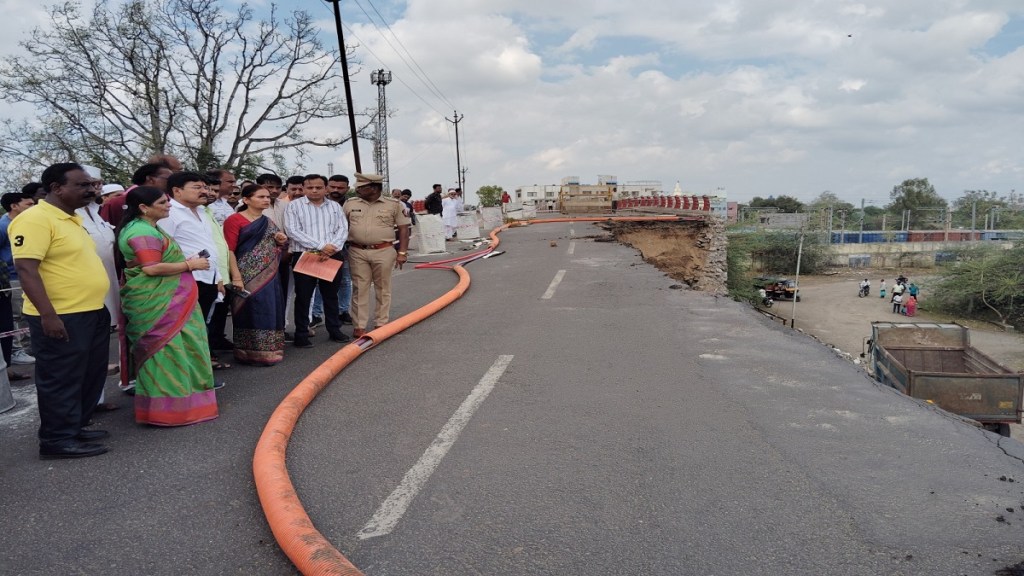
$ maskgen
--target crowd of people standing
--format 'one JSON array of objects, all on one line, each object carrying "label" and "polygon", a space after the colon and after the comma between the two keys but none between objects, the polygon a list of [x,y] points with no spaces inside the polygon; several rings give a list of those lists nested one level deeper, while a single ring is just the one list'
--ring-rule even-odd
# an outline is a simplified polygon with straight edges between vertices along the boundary
[{"label": "crowd of people standing", "polygon": [[[879,290],[879,297],[884,300],[888,295],[892,308],[892,313],[913,317],[916,313],[920,296],[920,288],[914,283],[909,281],[906,277],[901,275],[896,280],[894,285],[889,289],[885,279],[880,279]],[[859,286],[862,294],[867,295],[870,291],[870,280],[866,278],[861,281]]]},{"label": "crowd of people standing", "polygon": [[[110,433],[88,428],[94,411],[117,408],[101,398],[107,374],[119,372],[122,390],[134,395],[135,420],[160,427],[193,424],[218,417],[216,372],[232,368],[219,354],[231,351],[234,362],[270,367],[284,360],[286,341],[299,348],[313,348],[316,327],[324,325],[329,340],[342,344],[390,321],[391,273],[407,261],[412,211],[409,190],[385,197],[380,175],[358,173],[352,198],[347,176],[311,174],[284,179],[273,173],[240,184],[230,170],[186,171],[173,156],[156,156],[135,171],[130,188],[104,182],[98,170],[72,162],[55,164],[43,171],[40,181],[0,198],[6,213],[0,220],[0,290],[0,339],[8,365],[33,363],[40,416],[40,457],[49,459],[95,456],[108,451],[101,442]],[[110,333],[118,332],[121,364],[108,366]],[[24,318],[29,338],[21,338],[14,317]],[[232,330],[229,340],[225,326],[230,313]],[[345,323],[353,325],[351,337],[342,330]],[[371,289],[377,304],[369,310]],[[27,356],[27,361],[15,362],[16,354]],[[25,298],[13,296],[19,286]]]}]

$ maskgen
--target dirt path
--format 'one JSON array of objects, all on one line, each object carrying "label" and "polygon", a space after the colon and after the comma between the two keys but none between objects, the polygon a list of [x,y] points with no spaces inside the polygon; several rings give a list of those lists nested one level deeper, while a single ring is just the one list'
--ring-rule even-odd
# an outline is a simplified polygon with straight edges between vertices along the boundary
[{"label": "dirt path", "polygon": [[[875,271],[870,278],[872,285],[872,295],[863,299],[857,296],[858,284],[864,277],[863,272],[846,272],[833,276],[810,276],[800,278],[801,301],[796,304],[796,327],[856,358],[860,355],[871,331],[870,323],[874,321],[908,321],[912,319],[892,313],[892,307],[888,300],[879,297],[878,287],[881,276]],[[971,345],[1012,369],[1024,372],[1024,334],[1003,332],[989,324],[923,312],[919,312],[913,320],[939,322],[958,322],[970,328]],[[773,313],[788,319],[792,317],[793,301],[777,301],[772,309]],[[922,299],[928,299],[929,278],[904,272],[922,287]],[[1024,438],[1024,426],[1012,425],[1012,437],[1019,439]],[[891,286],[893,279],[886,277],[887,283]]]}]

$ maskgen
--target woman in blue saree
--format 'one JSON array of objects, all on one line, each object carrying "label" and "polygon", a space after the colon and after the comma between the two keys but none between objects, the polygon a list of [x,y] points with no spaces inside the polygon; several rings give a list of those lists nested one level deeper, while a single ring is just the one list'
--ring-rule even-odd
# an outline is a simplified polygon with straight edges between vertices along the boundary
[{"label": "woman in blue saree", "polygon": [[234,290],[231,306],[235,360],[246,364],[270,366],[282,361],[284,346],[284,295],[277,277],[281,257],[289,238],[262,212],[270,207],[270,196],[268,191],[260,185],[250,185],[243,188],[240,209],[224,221],[224,236],[241,278],[231,282],[236,289],[243,289],[250,294],[242,297],[241,290]]}]

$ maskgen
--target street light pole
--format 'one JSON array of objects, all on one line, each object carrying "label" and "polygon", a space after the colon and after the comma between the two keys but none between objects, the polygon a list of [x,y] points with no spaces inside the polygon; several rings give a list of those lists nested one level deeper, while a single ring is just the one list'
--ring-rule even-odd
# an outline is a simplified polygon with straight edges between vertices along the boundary
[{"label": "street light pole", "polygon": [[347,53],[344,41],[343,31],[340,10],[340,0],[326,0],[333,4],[335,23],[338,38],[340,59],[343,73],[343,81],[347,104],[350,130],[354,159],[355,171],[361,173],[362,171],[358,146],[358,141],[353,102],[347,63]]}]

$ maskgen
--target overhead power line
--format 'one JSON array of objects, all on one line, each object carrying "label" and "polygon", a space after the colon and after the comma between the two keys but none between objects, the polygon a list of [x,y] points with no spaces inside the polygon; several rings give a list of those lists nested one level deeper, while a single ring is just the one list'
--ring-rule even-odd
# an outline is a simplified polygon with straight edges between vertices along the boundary
[{"label": "overhead power line", "polygon": [[[371,0],[365,0],[370,6],[380,21],[401,48],[401,51],[397,50],[388,38],[381,30],[363,7],[359,0],[354,0],[369,20],[375,27],[381,35],[384,40],[415,76],[436,96],[450,106],[454,108],[454,104],[446,97],[431,79],[404,45],[378,10]],[[403,53],[408,56],[408,61]],[[412,65],[408,62],[412,60]]]},{"label": "overhead power line", "polygon": [[[355,2],[387,44],[428,92],[448,106],[454,107],[451,100],[441,92],[412,55],[401,43],[388,24],[384,22],[379,10],[371,4],[376,12],[382,19],[382,23],[412,60],[413,64],[397,50],[374,20],[373,16],[356,0]],[[423,97],[423,90],[415,89],[402,79],[401,75],[394,75],[398,83],[407,88],[428,108],[436,112],[439,117],[445,114]],[[385,65],[384,58],[379,55],[363,40],[352,29],[347,23],[341,23],[346,32],[359,43],[360,47],[364,49],[377,59],[379,65]],[[330,12],[326,4],[322,5]]]}]

